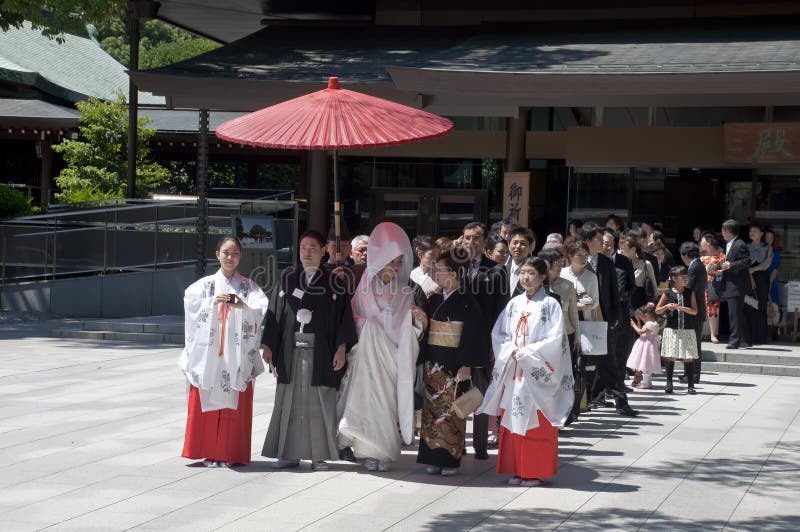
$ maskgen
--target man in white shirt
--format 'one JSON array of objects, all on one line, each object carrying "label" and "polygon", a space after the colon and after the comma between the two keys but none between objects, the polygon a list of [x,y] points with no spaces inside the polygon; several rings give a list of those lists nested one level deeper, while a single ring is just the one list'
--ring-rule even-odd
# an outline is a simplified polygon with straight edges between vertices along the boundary
[{"label": "man in white shirt", "polygon": [[[498,264],[488,258],[484,253],[488,239],[488,230],[484,223],[475,221],[465,225],[462,236],[462,245],[468,256],[469,264],[466,270],[465,286],[480,306],[484,319],[484,336],[489,338],[497,317],[502,313],[509,299],[508,283],[504,266]],[[487,415],[481,414],[473,417],[473,445],[476,460],[488,460],[488,436],[489,420]],[[491,373],[491,365],[472,368],[472,382],[483,394],[488,389]]]},{"label": "man in white shirt", "polygon": [[509,242],[510,262],[508,266],[510,297],[514,297],[523,291],[519,283],[519,277],[520,269],[535,247],[535,235],[527,228],[520,227],[513,230],[509,235]]}]

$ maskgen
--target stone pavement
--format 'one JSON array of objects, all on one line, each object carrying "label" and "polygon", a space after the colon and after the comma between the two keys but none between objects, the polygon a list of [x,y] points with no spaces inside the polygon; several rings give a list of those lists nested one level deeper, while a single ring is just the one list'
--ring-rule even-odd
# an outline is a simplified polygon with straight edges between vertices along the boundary
[{"label": "stone pavement", "polygon": [[179,348],[48,337],[49,322],[0,320],[0,529],[5,530],[384,530],[551,529],[566,530],[800,530],[800,416],[800,378],[738,374],[707,374],[692,397],[679,385],[675,396],[664,396],[660,380],[655,389],[631,394],[631,403],[643,413],[636,419],[620,418],[609,410],[592,412],[560,438],[560,474],[545,488],[510,487],[493,471],[494,457],[483,463],[466,456],[459,477],[429,477],[415,462],[415,447],[405,447],[401,461],[390,473],[367,473],[354,464],[336,462],[328,472],[311,472],[307,463],[297,470],[272,471],[259,455],[274,400],[274,379],[263,375],[256,385],[253,430],[253,463],[237,469],[207,469],[180,457],[185,419],[185,385],[176,365]]}]

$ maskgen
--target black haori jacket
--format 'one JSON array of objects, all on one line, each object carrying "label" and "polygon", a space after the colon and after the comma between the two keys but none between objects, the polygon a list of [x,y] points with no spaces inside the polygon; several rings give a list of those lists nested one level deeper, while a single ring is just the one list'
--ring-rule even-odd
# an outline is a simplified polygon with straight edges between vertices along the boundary
[{"label": "black haori jacket", "polygon": [[311,322],[304,327],[304,333],[315,333],[312,386],[323,386],[338,389],[347,366],[337,371],[333,371],[333,358],[338,345],[345,344],[348,352],[357,341],[356,329],[350,303],[350,296],[343,290],[336,289],[341,283],[331,282],[332,273],[320,269],[314,275],[310,283],[306,283],[306,276],[302,268],[290,268],[282,272],[280,281],[274,286],[269,295],[269,304],[265,320],[262,341],[272,351],[279,384],[290,384],[293,358],[294,333],[299,332],[301,324],[297,321],[297,313],[301,308],[312,311]]}]

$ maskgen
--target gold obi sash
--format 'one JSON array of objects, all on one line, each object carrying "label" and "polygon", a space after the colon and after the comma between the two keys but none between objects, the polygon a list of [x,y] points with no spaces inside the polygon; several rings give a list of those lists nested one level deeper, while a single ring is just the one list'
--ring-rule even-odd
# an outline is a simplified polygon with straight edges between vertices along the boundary
[{"label": "gold obi sash", "polygon": [[444,322],[431,319],[429,322],[429,328],[428,345],[452,348],[459,348],[461,336],[464,324],[458,321],[450,322]]}]

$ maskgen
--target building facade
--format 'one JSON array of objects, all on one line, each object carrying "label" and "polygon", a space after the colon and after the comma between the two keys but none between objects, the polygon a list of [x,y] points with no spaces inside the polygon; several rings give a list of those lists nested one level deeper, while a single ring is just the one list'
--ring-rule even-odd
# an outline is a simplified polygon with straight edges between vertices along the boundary
[{"label": "building facade", "polygon": [[[695,225],[718,230],[721,220],[732,217],[745,224],[756,219],[770,223],[785,244],[783,279],[800,277],[800,215],[796,198],[800,183],[800,3],[738,0],[652,1],[574,1],[530,3],[510,0],[425,3],[401,0],[349,2],[335,8],[315,2],[237,2],[236,9],[215,8],[211,2],[162,1],[159,17],[228,44],[203,56],[164,68],[131,73],[139,88],[164,96],[171,108],[236,112],[250,111],[321,88],[329,75],[338,75],[344,86],[451,117],[457,126],[452,134],[429,142],[386,148],[342,152],[340,161],[345,215],[352,230],[366,230],[378,219],[396,220],[411,233],[452,234],[472,216],[494,221],[502,216],[504,175],[509,172],[530,172],[527,223],[540,234],[565,230],[569,218],[599,220],[612,212],[631,223],[658,222],[675,245],[689,238]],[[330,204],[327,154],[281,154],[301,165],[300,199],[308,203],[308,225],[325,230]]]}]

